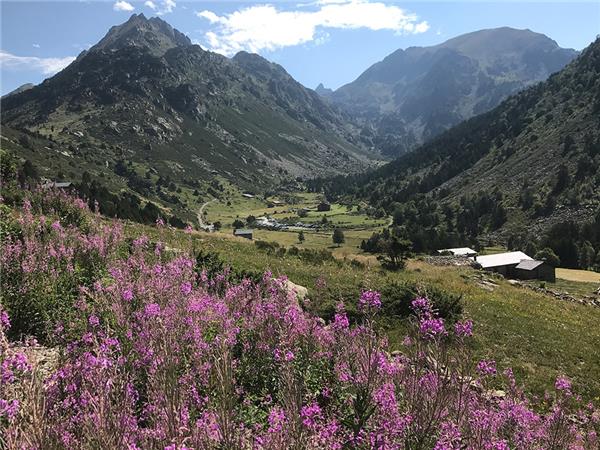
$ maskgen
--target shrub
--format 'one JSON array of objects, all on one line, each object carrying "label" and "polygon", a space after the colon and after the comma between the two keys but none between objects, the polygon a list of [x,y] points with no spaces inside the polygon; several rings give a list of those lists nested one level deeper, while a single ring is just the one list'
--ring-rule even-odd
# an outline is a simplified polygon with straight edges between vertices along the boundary
[{"label": "shrub", "polygon": [[257,249],[265,251],[268,253],[272,253],[280,247],[280,244],[276,242],[272,241],[268,241],[256,240],[254,243]]},{"label": "shrub", "polygon": [[34,193],[35,207],[27,198],[15,223],[10,224],[11,233],[2,233],[3,250],[0,256],[2,302],[13,318],[12,336],[33,335],[44,342],[50,340],[56,325],[70,321],[73,316],[74,305],[81,294],[81,290],[89,287],[106,273],[106,266],[118,253],[118,247],[125,245],[120,225],[107,226],[101,223],[92,223],[86,219],[90,213],[84,202],[61,192]]},{"label": "shrub", "polygon": [[299,255],[302,260],[316,265],[320,265],[326,262],[330,262],[334,261],[334,256],[329,250],[325,249],[301,249]]},{"label": "shrub", "polygon": [[450,293],[441,289],[431,286],[424,287],[410,282],[397,283],[393,282],[382,287],[381,291],[383,306],[383,310],[386,316],[396,316],[404,318],[409,317],[412,313],[411,301],[416,297],[420,295],[426,295],[431,302],[433,308],[439,316],[447,320],[454,321],[458,320],[461,316],[463,311],[462,301],[462,296]]}]

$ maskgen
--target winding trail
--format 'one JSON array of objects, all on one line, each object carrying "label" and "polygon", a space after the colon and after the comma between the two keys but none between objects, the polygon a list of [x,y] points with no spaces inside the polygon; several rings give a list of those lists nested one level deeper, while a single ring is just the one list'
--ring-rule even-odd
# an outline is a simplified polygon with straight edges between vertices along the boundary
[{"label": "winding trail", "polygon": [[205,224],[203,220],[203,216],[204,208],[210,204],[211,203],[216,201],[218,199],[213,199],[209,201],[204,203],[200,208],[197,213],[197,218],[200,230],[201,229],[210,231],[211,225],[209,224]]}]

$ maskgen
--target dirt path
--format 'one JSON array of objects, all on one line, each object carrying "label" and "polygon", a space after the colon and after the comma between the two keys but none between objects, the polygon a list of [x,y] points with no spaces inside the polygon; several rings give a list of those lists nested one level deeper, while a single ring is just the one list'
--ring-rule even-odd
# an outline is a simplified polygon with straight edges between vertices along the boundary
[{"label": "dirt path", "polygon": [[209,224],[205,224],[203,219],[203,215],[204,209],[207,206],[211,203],[216,201],[218,199],[213,199],[209,201],[204,203],[200,208],[197,213],[197,217],[199,226],[199,228],[203,230],[207,230],[211,226]]}]

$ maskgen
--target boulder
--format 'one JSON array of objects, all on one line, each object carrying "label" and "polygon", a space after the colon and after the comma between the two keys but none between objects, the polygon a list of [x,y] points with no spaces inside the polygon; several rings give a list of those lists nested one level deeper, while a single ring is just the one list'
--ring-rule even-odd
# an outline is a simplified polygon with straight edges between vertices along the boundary
[{"label": "boulder", "polygon": [[289,280],[286,280],[284,286],[288,293],[291,292],[295,294],[298,300],[303,300],[307,297],[308,293],[308,289],[305,287],[294,283]]}]

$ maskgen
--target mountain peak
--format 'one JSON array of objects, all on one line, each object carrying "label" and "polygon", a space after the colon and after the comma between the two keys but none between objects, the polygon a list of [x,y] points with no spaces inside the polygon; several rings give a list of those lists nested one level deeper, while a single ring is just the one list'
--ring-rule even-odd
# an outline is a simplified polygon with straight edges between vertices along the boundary
[{"label": "mountain peak", "polygon": [[321,96],[324,97],[328,97],[332,95],[333,91],[332,89],[328,88],[325,87],[323,83],[319,83],[319,85],[315,88],[315,92]]},{"label": "mountain peak", "polygon": [[115,51],[125,47],[140,47],[149,49],[153,54],[160,55],[164,54],[169,49],[180,46],[188,46],[192,44],[189,38],[158,17],[146,18],[144,14],[134,14],[124,23],[120,25],[112,27],[106,35],[99,43],[92,47],[91,51],[103,50],[106,51]]},{"label": "mountain peak", "polygon": [[507,54],[520,53],[531,50],[547,52],[558,51],[568,51],[571,49],[561,49],[557,43],[546,35],[532,31],[528,29],[518,29],[504,26],[497,28],[479,30],[461,35],[450,39],[439,45],[438,47],[449,48],[460,52],[468,56],[473,57],[480,58],[484,55],[492,53],[497,54]]},{"label": "mountain peak", "polygon": [[257,76],[267,77],[271,77],[276,74],[280,76],[290,77],[286,70],[278,64],[270,61],[258,54],[244,51],[240,51],[233,56],[232,60],[247,71]]}]

